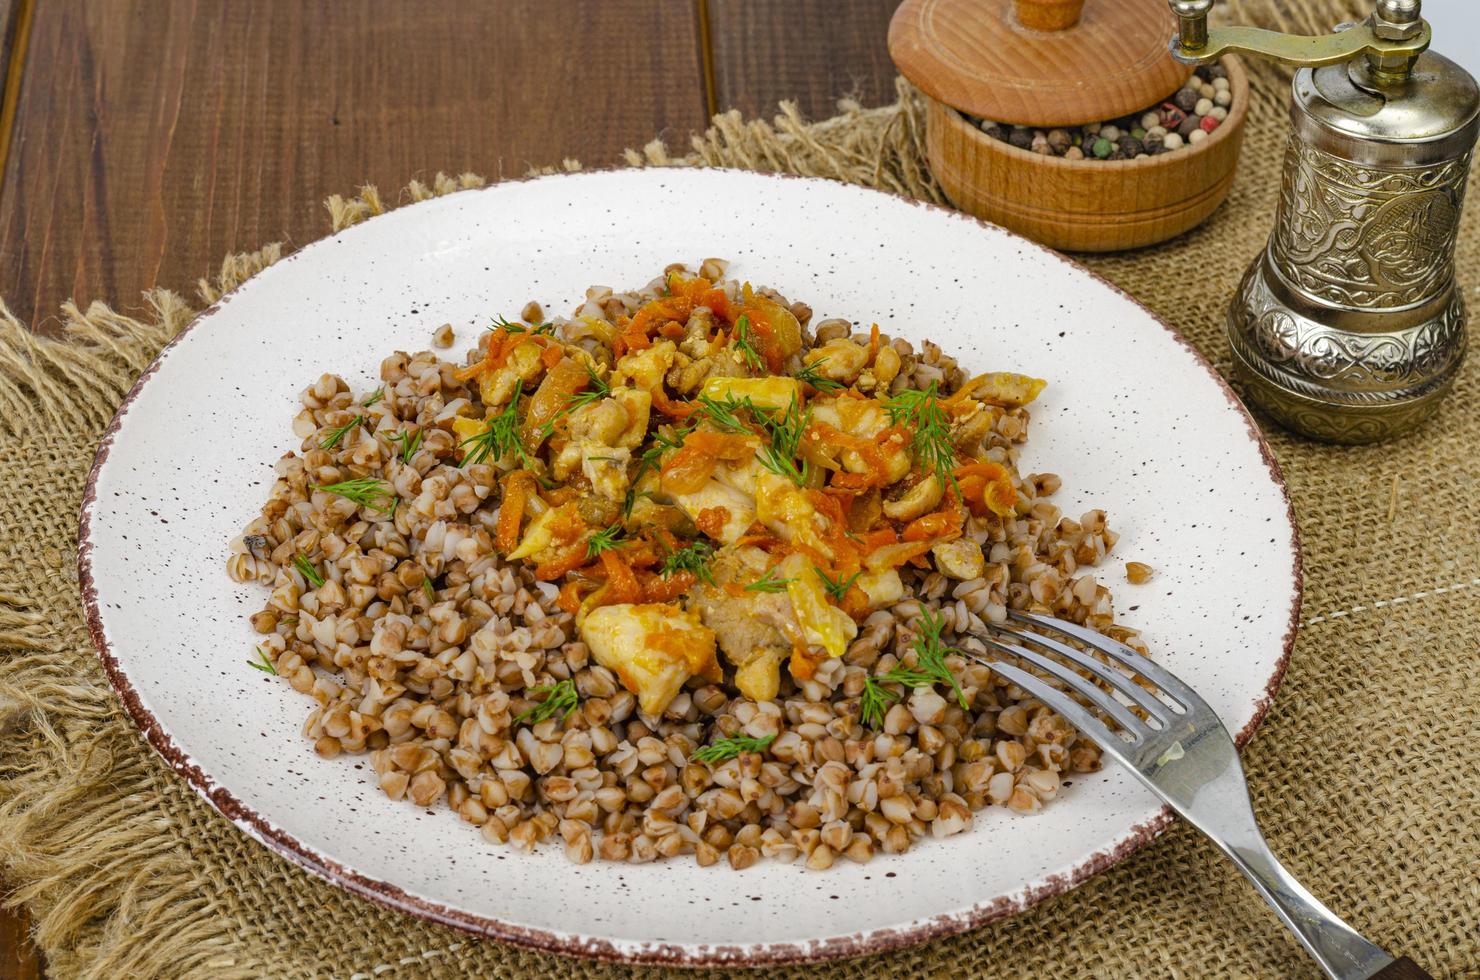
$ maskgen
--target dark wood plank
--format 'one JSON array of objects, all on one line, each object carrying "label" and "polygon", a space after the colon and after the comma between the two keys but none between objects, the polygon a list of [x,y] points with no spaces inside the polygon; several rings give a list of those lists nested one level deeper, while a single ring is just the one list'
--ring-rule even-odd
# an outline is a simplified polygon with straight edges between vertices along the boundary
[{"label": "dark wood plank", "polygon": [[391,195],[411,176],[464,170],[508,175],[575,156],[589,165],[612,164],[625,146],[639,145],[660,131],[678,139],[707,120],[697,5],[677,0],[503,0],[497,3],[406,3],[399,0],[264,0],[247,4],[192,0],[48,0],[37,5],[12,144],[0,191],[0,290],[20,317],[39,323],[70,295],[82,303],[101,297],[128,307],[151,284],[185,289],[227,253],[281,239],[303,242],[323,233],[322,196],[369,180]]},{"label": "dark wood plank", "polygon": [[839,97],[857,97],[866,107],[893,102],[895,70],[887,52],[887,26],[899,0],[706,0],[710,32],[715,102],[719,110],[738,108],[747,114],[773,114],[780,99],[796,100],[803,115],[816,120],[834,115]]},{"label": "dark wood plank", "polygon": [[[44,975],[44,967],[39,954],[30,942],[29,933],[30,920],[24,909],[13,911],[0,910],[0,980],[40,980]],[[0,895],[5,890],[0,884]]]},{"label": "dark wood plank", "polygon": [[[17,56],[17,49],[25,47],[21,40],[21,26],[23,6],[32,0],[0,0],[0,166],[4,162],[10,135],[15,100],[19,87],[17,83],[22,63]],[[11,78],[13,66],[16,78]]]}]

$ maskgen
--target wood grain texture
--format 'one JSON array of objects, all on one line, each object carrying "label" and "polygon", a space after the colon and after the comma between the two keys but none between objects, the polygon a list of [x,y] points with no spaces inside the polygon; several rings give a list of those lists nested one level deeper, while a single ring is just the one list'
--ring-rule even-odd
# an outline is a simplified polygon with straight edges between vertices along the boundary
[{"label": "wood grain texture", "polygon": [[1105,252],[1141,247],[1178,235],[1206,219],[1228,195],[1235,174],[1249,98],[1248,78],[1237,58],[1223,59],[1235,98],[1230,115],[1208,138],[1193,147],[1138,159],[1114,161],[1076,161],[1031,152],[985,135],[955,110],[933,100],[928,105],[926,150],[930,167],[948,197],[959,208],[1060,250]]},{"label": "wood grain texture", "polygon": [[[892,20],[888,36],[888,47],[901,72],[930,97],[983,118],[1026,125],[1071,125],[1115,118],[1151,105],[1175,92],[1193,70],[1172,60],[1166,43],[1175,31],[1175,21],[1164,0],[1086,0],[1078,16],[1065,16],[1063,30],[1027,30],[1020,23],[1013,0],[905,0]],[[1036,10],[1047,24],[1073,6],[1044,0],[1017,0],[1025,14]]]},{"label": "wood grain texture", "polygon": [[101,297],[127,308],[152,284],[186,289],[228,251],[255,248],[272,240],[308,241],[325,229],[322,196],[372,181],[390,195],[410,177],[442,170],[514,175],[573,156],[592,166],[613,163],[624,146],[639,145],[658,133],[678,139],[707,121],[697,6],[693,3],[646,0],[507,0],[497,3],[406,3],[394,1],[262,0],[246,5],[196,0],[48,0],[37,6],[12,145],[0,192],[0,290],[19,317],[39,324],[69,295],[82,303]]},{"label": "wood grain texture", "polygon": [[[23,908],[12,911],[0,910],[0,980],[40,980],[44,975],[44,966],[39,954],[29,939],[30,918]],[[4,885],[0,885],[1,893]]]},{"label": "wood grain texture", "polygon": [[888,22],[899,0],[707,0],[716,106],[721,111],[736,107],[748,115],[772,115],[781,99],[796,100],[803,115],[816,120],[834,115],[839,97],[855,97],[868,107],[893,102],[896,70],[889,57],[886,42]]}]

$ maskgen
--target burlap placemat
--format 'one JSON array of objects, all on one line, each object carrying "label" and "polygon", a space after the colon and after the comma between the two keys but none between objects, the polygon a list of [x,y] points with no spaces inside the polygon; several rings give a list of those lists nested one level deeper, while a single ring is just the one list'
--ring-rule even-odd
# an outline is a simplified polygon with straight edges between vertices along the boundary
[{"label": "burlap placemat", "polygon": [[[38,339],[0,307],[0,718],[0,868],[36,918],[36,936],[56,976],[618,976],[662,973],[555,958],[474,939],[356,899],[304,873],[235,830],[158,761],[125,717],[96,662],[82,619],[73,562],[78,504],[97,438],[135,376],[194,312],[177,294],[159,291],[143,315],[124,316],[103,305],[64,308],[65,340]],[[1284,687],[1246,758],[1255,804],[1273,847],[1296,875],[1371,938],[1446,977],[1480,972],[1480,739],[1480,687],[1469,674],[1480,661],[1480,400],[1473,358],[1439,417],[1407,439],[1378,448],[1332,448],[1266,429],[1293,493],[1305,546],[1305,616]],[[883,956],[775,973],[808,978],[881,976],[1204,977],[1315,975],[1298,948],[1232,867],[1196,834],[1179,825],[1121,865],[1021,916],[958,937]],[[1240,174],[1228,203],[1204,227],[1157,249],[1085,261],[1183,331],[1223,371],[1228,367],[1221,317],[1239,275],[1268,233],[1278,187],[1287,87],[1280,75],[1254,65],[1252,102]],[[806,126],[791,110],[773,125],[725,116],[679,160],[656,143],[632,155],[631,164],[721,165],[817,174],[939,201],[921,160],[922,116],[911,92],[902,86],[900,103]],[[201,302],[210,302],[280,255],[276,246],[227,259],[215,281],[200,283]],[[1276,17],[1264,4],[1242,7],[1251,20],[1313,31],[1341,18],[1329,1]],[[1480,282],[1480,207],[1466,213],[1458,256],[1460,280],[1472,291]],[[334,229],[375,215],[389,205],[367,188],[354,198],[328,201]],[[414,182],[394,200],[400,204],[482,183],[477,177],[439,178],[429,186]]]}]

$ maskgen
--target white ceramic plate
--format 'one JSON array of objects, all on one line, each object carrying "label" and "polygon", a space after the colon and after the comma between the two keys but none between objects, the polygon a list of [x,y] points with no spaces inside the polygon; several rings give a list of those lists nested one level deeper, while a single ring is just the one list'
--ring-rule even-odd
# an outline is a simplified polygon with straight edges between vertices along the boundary
[{"label": "white ceramic plate", "polygon": [[[1288,500],[1273,462],[1249,417],[1205,361],[1135,301],[1059,256],[999,229],[941,209],[826,181],[716,171],[614,171],[507,183],[409,206],[309,246],[253,279],[199,319],[158,358],[125,402],[100,448],[82,514],[80,568],[92,633],[120,697],[149,740],[198,791],[247,833],[339,885],[410,913],[542,949],[633,961],[755,964],[866,953],[960,931],[1059,893],[1129,853],[1168,825],[1170,813],[1119,768],[1082,778],[1036,817],[982,811],[970,833],[821,873],[765,861],[743,873],[682,859],[642,866],[569,864],[555,846],[530,856],[491,846],[446,808],[428,812],[384,797],[361,759],[320,760],[299,732],[309,701],[246,666],[254,636],[245,618],[264,601],[258,586],[233,584],[223,570],[226,547],[264,500],[275,459],[298,444],[289,430],[300,390],[326,370],[342,374],[358,391],[373,388],[387,352],[424,349],[436,324],[456,325],[458,357],[495,312],[511,315],[533,296],[551,310],[571,310],[589,283],[634,287],[674,260],[730,257],[734,274],[809,303],[818,317],[843,316],[913,340],[933,337],[973,370],[1014,369],[1051,379],[1035,410],[1023,471],[1050,470],[1064,477],[1057,501],[1068,515],[1102,505],[1122,536],[1103,578],[1114,587],[1122,620],[1141,629],[1159,658],[1198,689],[1244,741],[1268,705],[1291,645],[1299,602],[1299,550]],[[1148,561],[1157,577],[1141,588],[1124,583],[1123,560]]]}]

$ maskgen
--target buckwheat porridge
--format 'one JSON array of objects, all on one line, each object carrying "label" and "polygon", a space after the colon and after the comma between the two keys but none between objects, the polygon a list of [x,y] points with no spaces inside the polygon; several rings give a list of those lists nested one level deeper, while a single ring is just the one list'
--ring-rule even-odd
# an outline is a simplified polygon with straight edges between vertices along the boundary
[{"label": "buckwheat porridge", "polygon": [[306,388],[292,429],[302,446],[279,461],[270,498],[231,549],[229,574],[272,590],[251,623],[261,635],[255,665],[315,699],[302,730],[321,756],[367,753],[383,792],[426,808],[443,801],[492,842],[526,848],[557,841],[570,860],[650,861],[682,855],[743,870],[764,856],[819,869],[967,831],[985,806],[1029,815],[1055,798],[1065,775],[1098,769],[1099,751],[1056,714],[965,655],[986,653],[980,635],[1011,608],[1036,609],[1089,625],[1144,651],[1137,634],[1114,623],[1110,592],[1089,573],[1117,541],[1098,509],[1071,520],[1050,502],[1058,477],[1018,473],[1018,454],[1042,380],[1008,372],[969,376],[948,353],[830,318],[814,324],[807,305],[726,277],[726,263],[709,258],[695,271],[676,264],[635,292],[593,287],[573,315],[549,319],[531,302],[516,323],[499,318],[459,366],[426,351],[384,358],[379,389],[357,393],[331,373]]}]

